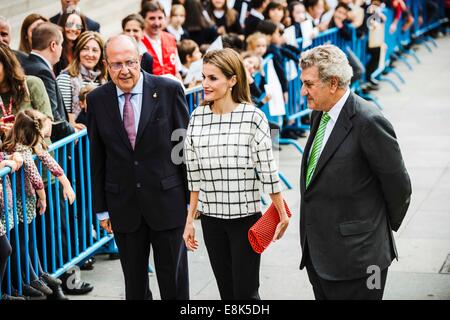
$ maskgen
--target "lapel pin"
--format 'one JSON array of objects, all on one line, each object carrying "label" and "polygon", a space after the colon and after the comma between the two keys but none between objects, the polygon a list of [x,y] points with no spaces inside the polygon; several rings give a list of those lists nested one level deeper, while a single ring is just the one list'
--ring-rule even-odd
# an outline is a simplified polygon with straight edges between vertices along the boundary
[{"label": "lapel pin", "polygon": [[156,91],[153,95],[153,98],[157,98],[158,96],[157,92]]}]

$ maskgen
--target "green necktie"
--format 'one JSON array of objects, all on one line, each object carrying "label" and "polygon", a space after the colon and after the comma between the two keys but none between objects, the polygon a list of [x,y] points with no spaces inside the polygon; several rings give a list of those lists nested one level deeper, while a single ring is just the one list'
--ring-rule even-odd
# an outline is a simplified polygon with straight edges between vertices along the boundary
[{"label": "green necktie", "polygon": [[306,187],[307,189],[310,182],[316,167],[319,157],[327,124],[330,119],[329,113],[323,113],[313,144],[311,151],[307,168],[306,177]]}]

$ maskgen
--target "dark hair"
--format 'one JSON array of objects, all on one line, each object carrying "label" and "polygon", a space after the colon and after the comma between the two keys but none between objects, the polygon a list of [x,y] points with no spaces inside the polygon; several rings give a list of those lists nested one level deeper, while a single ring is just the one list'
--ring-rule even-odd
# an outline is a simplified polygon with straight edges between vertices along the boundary
[{"label": "dark hair", "polygon": [[258,31],[266,35],[273,35],[276,31],[278,28],[278,26],[273,22],[269,20],[262,20],[264,21],[260,21],[257,26],[257,31]]},{"label": "dark hair", "polygon": [[131,14],[125,17],[122,21],[122,30],[125,30],[125,27],[128,22],[133,21],[134,21],[138,22],[142,30],[144,30],[145,25],[145,21],[142,16],[138,13],[134,13],[136,14]]},{"label": "dark hair", "polygon": [[347,11],[351,11],[351,9],[347,4],[343,3],[340,2],[335,8],[334,11],[336,11],[340,8],[344,8]]},{"label": "dark hair", "polygon": [[177,48],[180,60],[183,65],[187,62],[187,56],[192,56],[196,48],[198,48],[198,44],[194,41],[189,39],[185,39],[183,40],[177,44]]},{"label": "dark hair", "polygon": [[204,9],[202,3],[198,0],[186,0],[185,4],[186,14],[186,18],[184,26],[188,32],[194,31],[199,31],[203,29],[210,28],[211,24],[208,21],[203,14]]},{"label": "dark hair", "polygon": [[251,3],[251,7],[256,9],[261,8],[266,0],[252,0]]},{"label": "dark hair", "polygon": [[304,8],[304,4],[302,2],[298,1],[293,1],[291,2],[290,2],[288,7],[289,15],[291,19],[291,23],[294,24],[295,22],[295,20],[293,14],[294,8],[299,5],[302,5]]},{"label": "dark hair", "polygon": [[283,6],[280,2],[276,1],[271,1],[267,6],[264,11],[263,14],[265,18],[265,19],[269,19],[269,11],[276,9],[282,9],[284,12],[284,8]]},{"label": "dark hair", "polygon": [[238,34],[234,33],[228,33],[222,36],[222,38],[223,48],[230,48],[235,50],[239,52],[243,51],[245,46],[244,41],[242,41]]},{"label": "dark hair", "polygon": [[33,148],[40,144],[45,150],[47,147],[41,132],[44,126],[44,121],[49,118],[42,113],[34,109],[26,109],[18,112],[15,118],[14,126],[7,135],[3,144],[2,147],[6,152],[14,152],[17,144],[21,144],[25,146],[28,146]]},{"label": "dark hair", "polygon": [[163,7],[162,6],[159,2],[160,1],[152,1],[144,0],[142,2],[140,15],[145,19],[147,15],[148,12],[154,12],[161,11],[164,15],[165,17],[165,12]]},{"label": "dark hair", "polygon": [[306,9],[312,8],[313,7],[317,5],[318,4],[320,0],[304,0],[303,3]]},{"label": "dark hair", "polygon": [[[9,90],[10,95],[13,100],[16,109],[23,102],[30,98],[26,86],[26,78],[23,70],[13,51],[9,47],[9,46],[1,42],[0,43],[0,62],[3,66],[4,80],[2,85],[7,86]],[[4,101],[5,105],[10,102]]]},{"label": "dark hair", "polygon": [[21,26],[20,39],[19,50],[26,53],[30,53],[32,49],[30,39],[28,39],[28,30],[29,28],[35,21],[42,20],[47,23],[49,20],[48,18],[36,13],[32,13],[25,18]]},{"label": "dark hair", "polygon": [[[69,58],[69,50],[72,50],[73,55],[74,54],[74,50],[82,33],[87,30],[87,27],[85,17],[77,11],[66,11],[66,12],[62,14],[58,22],[58,24],[62,29],[63,37],[64,41],[63,44],[63,48],[60,60],[59,62],[62,68],[65,68],[70,62],[68,56]],[[80,31],[80,36],[75,40],[72,49],[69,45],[69,41],[66,37],[65,26],[68,19],[72,14],[78,15],[80,17],[82,24],[82,28]]]},{"label": "dark hair", "polygon": [[52,41],[59,43],[63,41],[61,38],[62,29],[58,26],[50,22],[46,22],[39,25],[33,29],[32,36],[32,49],[41,51],[47,49],[50,45]]},{"label": "dark hair", "polygon": [[203,64],[211,64],[220,69],[227,79],[236,76],[237,81],[232,90],[232,98],[235,103],[249,103],[252,101],[247,77],[242,59],[236,51],[230,48],[226,48],[219,50],[214,50],[207,53],[203,58]]}]

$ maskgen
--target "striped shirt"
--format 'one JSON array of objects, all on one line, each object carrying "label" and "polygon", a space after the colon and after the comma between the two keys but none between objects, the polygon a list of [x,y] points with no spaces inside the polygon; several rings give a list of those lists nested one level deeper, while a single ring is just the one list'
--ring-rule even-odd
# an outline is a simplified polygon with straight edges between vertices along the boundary
[{"label": "striped shirt", "polygon": [[269,125],[264,113],[252,105],[241,104],[233,111],[226,114],[214,114],[209,106],[199,107],[194,110],[191,117],[185,141],[185,153],[188,176],[189,191],[199,191],[198,211],[205,215],[226,219],[231,219],[243,217],[254,214],[261,211],[260,200],[260,187],[264,193],[276,193],[281,191],[277,166],[273,157]]},{"label": "striped shirt", "polygon": [[[61,73],[57,78],[57,83],[61,93],[65,107],[68,113],[75,113],[77,116],[80,111],[78,107],[76,111],[73,104],[71,76],[67,73]],[[99,86],[100,82],[97,80],[94,82],[84,79],[83,78],[80,88],[81,88],[87,85],[91,85],[95,87]]]}]

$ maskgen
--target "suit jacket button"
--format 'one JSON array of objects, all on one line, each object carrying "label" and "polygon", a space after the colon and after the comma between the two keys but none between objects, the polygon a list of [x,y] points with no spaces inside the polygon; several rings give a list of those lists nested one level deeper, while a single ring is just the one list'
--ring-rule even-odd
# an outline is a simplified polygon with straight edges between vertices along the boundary
[{"label": "suit jacket button", "polygon": [[141,188],[141,184],[139,183],[137,183],[136,186],[137,188]]}]

